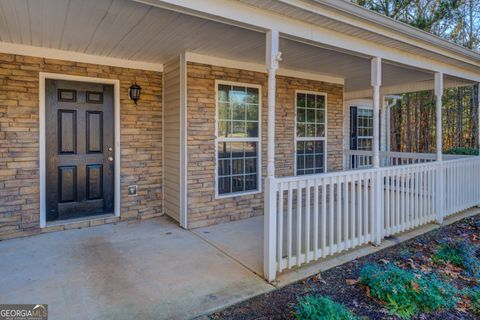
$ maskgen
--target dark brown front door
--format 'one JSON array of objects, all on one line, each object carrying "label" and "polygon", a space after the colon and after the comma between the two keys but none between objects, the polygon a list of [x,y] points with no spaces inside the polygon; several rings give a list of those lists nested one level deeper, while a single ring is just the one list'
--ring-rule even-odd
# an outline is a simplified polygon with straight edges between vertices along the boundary
[{"label": "dark brown front door", "polygon": [[113,212],[114,200],[113,186],[114,182],[114,124],[113,101],[113,86],[100,84],[55,80],[46,80],[46,153],[47,221],[60,220]]}]

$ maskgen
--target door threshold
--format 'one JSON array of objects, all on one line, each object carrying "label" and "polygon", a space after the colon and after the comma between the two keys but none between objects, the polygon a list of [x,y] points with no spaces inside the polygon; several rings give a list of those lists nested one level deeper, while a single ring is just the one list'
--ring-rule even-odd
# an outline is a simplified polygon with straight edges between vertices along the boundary
[{"label": "door threshold", "polygon": [[115,213],[109,213],[105,214],[88,216],[70,219],[62,220],[51,221],[46,223],[46,227],[61,226],[78,223],[81,222],[89,221],[102,220],[115,217]]}]

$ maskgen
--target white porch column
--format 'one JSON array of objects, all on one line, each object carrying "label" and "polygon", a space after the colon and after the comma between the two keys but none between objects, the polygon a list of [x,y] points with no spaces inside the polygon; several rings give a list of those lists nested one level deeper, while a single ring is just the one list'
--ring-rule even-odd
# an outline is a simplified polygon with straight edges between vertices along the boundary
[{"label": "white porch column", "polygon": [[279,51],[279,35],[278,31],[272,30],[267,32],[266,55],[266,66],[268,74],[268,139],[267,162],[267,177],[275,177],[275,114],[276,92],[276,73],[278,69],[281,54]]},{"label": "white porch column", "polygon": [[437,222],[441,224],[443,221],[445,213],[445,189],[444,182],[443,161],[443,157],[442,120],[442,107],[443,85],[443,73],[437,72],[435,75],[435,85],[436,107],[436,139],[437,179],[436,183],[437,189],[437,205]]},{"label": "white porch column", "polygon": [[374,186],[374,199],[373,222],[372,230],[373,236],[373,243],[376,245],[380,245],[383,233],[383,212],[382,208],[383,188],[383,178],[380,169],[380,149],[379,151],[380,141],[380,107],[381,101],[380,97],[381,75],[382,74],[381,65],[382,61],[380,57],[374,57],[371,61],[371,83],[373,90],[373,158],[372,160],[373,166],[376,170]]},{"label": "white porch column", "polygon": [[372,162],[374,168],[379,168],[380,164],[379,157],[379,144],[380,128],[379,124],[380,108],[381,99],[380,98],[381,74],[381,58],[376,57],[371,60],[371,84],[373,88],[373,157]]},{"label": "white porch column", "polygon": [[268,74],[268,138],[267,161],[267,177],[265,181],[264,202],[264,276],[267,281],[271,282],[275,280],[277,267],[276,260],[277,219],[276,214],[277,194],[275,179],[275,114],[276,92],[276,74],[279,64],[280,59],[279,44],[279,33],[275,30],[269,30],[266,35],[266,67]]}]

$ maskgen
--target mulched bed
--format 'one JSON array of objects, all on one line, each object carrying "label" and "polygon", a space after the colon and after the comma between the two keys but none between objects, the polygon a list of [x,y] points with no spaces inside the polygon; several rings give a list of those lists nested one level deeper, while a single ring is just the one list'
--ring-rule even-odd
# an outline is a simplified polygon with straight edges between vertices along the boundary
[{"label": "mulched bed", "polygon": [[[365,288],[355,282],[359,277],[361,267],[367,263],[382,263],[393,262],[402,267],[436,273],[458,288],[475,287],[475,281],[463,276],[457,268],[448,265],[440,266],[434,264],[431,259],[441,240],[463,238],[480,247],[480,214],[433,231],[400,244],[350,262],[280,289],[251,299],[209,316],[213,319],[294,319],[294,308],[298,297],[308,294],[315,294],[327,296],[338,302],[342,303],[359,317],[364,317],[368,319],[400,319],[391,315],[384,305],[367,296]],[[415,319],[479,319],[465,310],[464,304],[459,303],[457,308],[447,311],[418,315]]]}]

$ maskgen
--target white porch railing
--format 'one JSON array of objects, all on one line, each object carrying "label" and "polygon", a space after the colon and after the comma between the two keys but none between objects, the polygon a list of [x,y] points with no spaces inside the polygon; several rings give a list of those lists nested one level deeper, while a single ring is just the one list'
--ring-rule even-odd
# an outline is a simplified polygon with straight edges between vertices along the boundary
[{"label": "white porch railing", "polygon": [[[397,152],[380,152],[380,166],[395,166],[431,162],[436,160],[436,153],[419,153]],[[372,167],[372,161],[373,153],[372,151],[352,150],[344,150],[344,162],[346,170],[368,168]],[[444,160],[451,160],[465,158],[470,156],[444,154],[443,156]]]},{"label": "white porch railing", "polygon": [[[267,210],[265,220],[265,275],[267,280],[273,281],[278,273],[333,254],[348,250],[357,246],[371,242],[379,243],[385,236],[389,236],[435,221],[441,221],[439,205],[443,205],[446,216],[480,204],[480,156],[470,158],[439,162],[421,163],[374,169],[355,170],[323,174],[269,179],[265,191]],[[443,170],[444,196],[438,195],[440,170]],[[441,199],[445,200],[440,204]]]},{"label": "white porch railing", "polygon": [[449,216],[469,208],[479,205],[480,193],[480,162],[479,157],[470,157],[468,158],[446,161],[443,162],[443,166],[445,182],[445,200],[446,204],[445,209],[445,215]]}]

